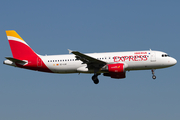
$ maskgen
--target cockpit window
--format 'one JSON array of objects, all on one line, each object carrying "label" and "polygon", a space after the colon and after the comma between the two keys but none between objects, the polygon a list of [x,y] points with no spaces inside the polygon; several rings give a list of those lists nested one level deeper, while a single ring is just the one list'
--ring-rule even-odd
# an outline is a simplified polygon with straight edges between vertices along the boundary
[{"label": "cockpit window", "polygon": [[162,57],[169,57],[169,55],[167,54],[162,54]]}]

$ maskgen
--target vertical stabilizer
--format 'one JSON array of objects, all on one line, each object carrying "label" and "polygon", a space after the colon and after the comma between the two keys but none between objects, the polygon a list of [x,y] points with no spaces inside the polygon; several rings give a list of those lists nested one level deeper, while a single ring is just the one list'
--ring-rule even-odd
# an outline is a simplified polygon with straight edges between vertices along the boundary
[{"label": "vertical stabilizer", "polygon": [[7,36],[10,46],[12,52],[13,58],[8,58],[10,57],[6,58],[9,60],[4,61],[4,63],[10,65],[19,67],[28,69],[41,71],[46,72],[51,72],[44,63],[42,59],[41,60],[41,56],[36,54],[24,40],[18,35],[16,31],[12,30],[7,30],[6,32]]},{"label": "vertical stabilizer", "polygon": [[7,37],[9,42],[13,57],[17,59],[24,60],[22,59],[27,59],[31,57],[37,56],[36,54],[24,40],[18,35],[16,31],[12,30],[8,30],[6,31]]}]

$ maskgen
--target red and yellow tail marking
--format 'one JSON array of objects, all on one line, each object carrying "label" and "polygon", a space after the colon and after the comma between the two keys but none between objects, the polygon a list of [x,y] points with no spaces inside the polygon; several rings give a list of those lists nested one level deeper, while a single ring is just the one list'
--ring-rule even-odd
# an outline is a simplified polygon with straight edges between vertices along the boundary
[{"label": "red and yellow tail marking", "polygon": [[25,42],[16,32],[17,31],[11,30],[7,30],[6,32],[7,36],[9,36],[17,38]]},{"label": "red and yellow tail marking", "polygon": [[28,61],[28,64],[24,65],[16,64],[19,68],[20,67],[28,69],[37,70],[47,72],[51,72],[51,70],[49,70],[42,60],[39,55],[37,55],[25,41],[20,37],[16,31],[12,30],[7,30],[6,32],[7,36],[10,46],[13,56],[13,58],[20,60],[24,60]]},{"label": "red and yellow tail marking", "polygon": [[17,33],[16,31],[12,30],[7,30],[6,32],[8,40],[9,42],[11,40],[20,42],[25,44],[28,45]]}]

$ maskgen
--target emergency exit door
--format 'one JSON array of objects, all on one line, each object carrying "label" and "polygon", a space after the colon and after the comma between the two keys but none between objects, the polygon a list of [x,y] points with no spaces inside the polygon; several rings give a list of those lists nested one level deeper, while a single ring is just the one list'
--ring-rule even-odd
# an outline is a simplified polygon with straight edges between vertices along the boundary
[{"label": "emergency exit door", "polygon": [[150,56],[151,62],[155,62],[156,60],[156,53],[155,52],[151,52]]}]

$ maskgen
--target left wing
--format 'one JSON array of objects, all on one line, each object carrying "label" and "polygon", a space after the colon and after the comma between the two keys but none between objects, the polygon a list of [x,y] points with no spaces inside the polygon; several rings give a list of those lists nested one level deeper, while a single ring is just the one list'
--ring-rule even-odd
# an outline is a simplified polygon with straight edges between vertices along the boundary
[{"label": "left wing", "polygon": [[73,51],[68,49],[69,51],[69,53],[73,53],[77,59],[82,61],[83,63],[81,64],[87,64],[87,67],[91,69],[97,69],[101,68],[108,63],[105,62],[100,60],[99,60],[90,56],[84,54],[77,51]]}]

